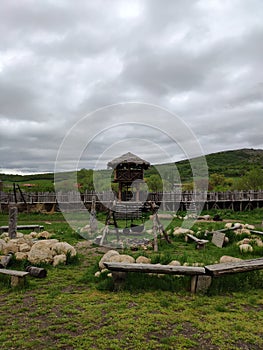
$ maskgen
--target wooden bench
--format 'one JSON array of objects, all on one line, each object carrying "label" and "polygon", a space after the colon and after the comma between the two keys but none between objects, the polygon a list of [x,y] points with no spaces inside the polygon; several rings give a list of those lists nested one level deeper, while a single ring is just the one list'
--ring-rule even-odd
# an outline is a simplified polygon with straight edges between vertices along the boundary
[{"label": "wooden bench", "polygon": [[156,264],[145,264],[129,263],[125,263],[103,262],[107,269],[113,271],[112,275],[115,285],[119,284],[125,279],[127,272],[135,272],[157,274],[184,275],[188,275],[192,276],[191,281],[191,292],[194,293],[202,288],[201,284],[204,279],[200,276],[205,277],[206,272],[204,267],[180,266],[164,265]]},{"label": "wooden bench", "polygon": [[113,280],[116,285],[120,284],[125,279],[127,272],[154,273],[159,274],[182,275],[191,275],[191,293],[205,293],[210,286],[214,277],[219,277],[224,275],[251,271],[263,269],[263,258],[259,258],[257,259],[253,259],[236,262],[208,265],[204,267],[182,266],[177,266],[154,264],[137,264],[135,263],[131,264],[125,263],[103,262],[107,269],[113,271]]},{"label": "wooden bench", "polygon": [[[17,228],[17,230],[28,230],[35,229],[39,230],[44,228],[43,226],[39,225],[18,225]],[[3,232],[8,231],[9,227],[10,226],[0,226],[0,233]]]},{"label": "wooden bench", "polygon": [[187,234],[186,236],[196,242],[196,248],[198,249],[202,249],[206,246],[204,245],[210,241],[208,240],[200,239],[191,234]]},{"label": "wooden bench", "polygon": [[4,269],[0,269],[0,274],[10,275],[11,277],[11,285],[12,287],[24,285],[25,281],[25,277],[30,273],[28,272],[14,270]]},{"label": "wooden bench", "polygon": [[217,277],[229,274],[239,273],[244,272],[248,272],[250,271],[263,269],[263,258],[256,258],[258,259],[253,259],[240,261],[236,262],[223,263],[205,266],[206,274],[207,274],[213,277]]}]

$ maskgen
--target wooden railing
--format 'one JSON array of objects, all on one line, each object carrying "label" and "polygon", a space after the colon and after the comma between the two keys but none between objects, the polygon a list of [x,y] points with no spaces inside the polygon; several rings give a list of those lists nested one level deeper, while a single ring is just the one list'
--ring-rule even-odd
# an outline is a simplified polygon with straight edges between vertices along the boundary
[{"label": "wooden railing", "polygon": [[[259,191],[250,191],[206,192],[184,192],[180,193],[176,192],[162,192],[152,193],[140,192],[140,201],[152,200],[158,202],[190,202],[194,201],[199,202],[229,202],[252,201],[263,201],[263,190]],[[54,203],[59,202],[72,203],[76,203],[81,201],[86,202],[91,202],[94,195],[96,196],[98,201],[103,202],[109,202],[114,200],[114,196],[113,192],[103,192],[99,193],[91,192],[86,192],[81,194],[77,191],[70,191],[68,192],[27,192],[23,193],[23,199],[19,193],[15,197],[14,193],[10,193],[0,192],[0,203],[15,203],[17,198],[17,202],[36,203]]]}]

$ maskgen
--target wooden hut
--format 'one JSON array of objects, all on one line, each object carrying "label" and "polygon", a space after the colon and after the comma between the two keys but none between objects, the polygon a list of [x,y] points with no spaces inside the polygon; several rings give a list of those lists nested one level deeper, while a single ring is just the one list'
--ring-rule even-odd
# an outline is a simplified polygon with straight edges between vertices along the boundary
[{"label": "wooden hut", "polygon": [[118,184],[118,201],[126,201],[130,199],[130,188],[133,183],[137,184],[136,191],[136,201],[139,201],[139,183],[143,182],[144,176],[144,170],[149,168],[150,163],[129,152],[121,156],[114,159],[108,163],[108,167],[114,168],[114,175],[113,182]]}]

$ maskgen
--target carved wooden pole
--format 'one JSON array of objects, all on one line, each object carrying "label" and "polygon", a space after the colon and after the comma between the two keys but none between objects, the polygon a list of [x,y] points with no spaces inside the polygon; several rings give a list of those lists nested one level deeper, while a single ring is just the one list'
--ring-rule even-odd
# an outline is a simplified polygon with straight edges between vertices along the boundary
[{"label": "carved wooden pole", "polygon": [[14,207],[9,207],[9,228],[8,232],[10,240],[11,239],[16,238],[17,224],[17,214],[18,212],[17,207],[16,207],[12,206]]}]

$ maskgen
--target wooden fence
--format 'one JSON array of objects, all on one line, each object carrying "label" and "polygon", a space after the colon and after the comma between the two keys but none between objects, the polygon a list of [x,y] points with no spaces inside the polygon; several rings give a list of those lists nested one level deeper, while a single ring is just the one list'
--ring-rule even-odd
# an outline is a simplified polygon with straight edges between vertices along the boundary
[{"label": "wooden fence", "polygon": [[[208,193],[202,192],[164,192],[152,193],[140,192],[140,201],[152,200],[156,202],[177,203],[181,202],[185,203],[194,202],[211,202],[215,203],[224,202],[263,202],[263,190],[259,191],[250,191],[206,192]],[[93,192],[86,192],[81,194],[77,191],[70,191],[68,192],[24,192],[22,197],[18,192],[15,197],[14,193],[10,193],[0,192],[0,203],[16,203],[14,202],[22,203],[22,202],[30,204],[39,203],[55,203],[59,202],[70,203],[76,203],[81,201],[85,203],[91,203],[94,194],[99,202],[109,202],[114,200],[114,196],[113,192],[103,192],[99,193]]]}]

